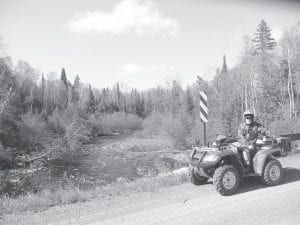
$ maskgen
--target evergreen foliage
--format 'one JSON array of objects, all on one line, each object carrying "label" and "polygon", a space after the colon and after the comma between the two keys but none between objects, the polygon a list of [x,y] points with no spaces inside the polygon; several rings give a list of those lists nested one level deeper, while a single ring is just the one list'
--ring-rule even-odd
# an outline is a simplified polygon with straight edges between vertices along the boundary
[{"label": "evergreen foliage", "polygon": [[67,77],[64,67],[63,69],[62,67],[61,76],[61,80],[64,84],[67,90],[68,87],[67,82],[68,84]]},{"label": "evergreen foliage", "polygon": [[224,54],[223,59],[223,63],[221,71],[223,73],[227,73],[227,66],[226,57]]},{"label": "evergreen foliage", "polygon": [[96,106],[95,99],[90,83],[89,86],[89,94],[88,103],[88,107],[87,111],[90,113],[95,113],[96,111]]},{"label": "evergreen foliage", "polygon": [[270,50],[273,50],[277,44],[273,37],[272,39],[271,29],[264,20],[261,20],[260,24],[259,24],[253,39],[254,44],[255,43],[254,47],[254,51],[259,54],[261,54],[265,53]]}]

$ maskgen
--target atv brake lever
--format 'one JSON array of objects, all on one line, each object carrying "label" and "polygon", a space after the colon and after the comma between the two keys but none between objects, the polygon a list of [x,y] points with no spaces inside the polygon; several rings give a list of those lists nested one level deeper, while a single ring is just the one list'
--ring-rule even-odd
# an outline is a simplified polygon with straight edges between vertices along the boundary
[{"label": "atv brake lever", "polygon": [[194,148],[190,155],[190,158],[193,159],[195,155],[197,150],[195,149]]},{"label": "atv brake lever", "polygon": [[199,159],[199,162],[201,162],[204,157],[206,153],[206,151],[204,151]]}]

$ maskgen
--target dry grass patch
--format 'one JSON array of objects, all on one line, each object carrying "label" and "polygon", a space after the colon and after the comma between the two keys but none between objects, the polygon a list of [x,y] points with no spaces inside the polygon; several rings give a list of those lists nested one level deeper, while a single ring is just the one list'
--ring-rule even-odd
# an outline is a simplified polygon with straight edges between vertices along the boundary
[{"label": "dry grass patch", "polygon": [[9,214],[16,214],[27,211],[41,211],[53,206],[68,204],[87,201],[97,198],[103,198],[139,192],[148,192],[155,191],[161,188],[182,184],[188,180],[185,170],[178,171],[167,174],[163,174],[156,177],[138,179],[134,181],[129,181],[125,179],[121,178],[114,183],[108,185],[87,190],[82,190],[75,187],[71,187],[63,189],[57,189],[52,191],[48,190],[42,191],[36,194],[32,194],[30,193],[14,199],[6,197],[2,197],[0,200],[0,215]]}]

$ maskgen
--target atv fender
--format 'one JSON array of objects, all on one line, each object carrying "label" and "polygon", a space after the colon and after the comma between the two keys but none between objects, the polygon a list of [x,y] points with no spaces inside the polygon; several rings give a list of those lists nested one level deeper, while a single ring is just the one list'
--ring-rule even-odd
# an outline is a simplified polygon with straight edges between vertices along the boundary
[{"label": "atv fender", "polygon": [[244,167],[240,159],[237,155],[228,154],[224,156],[223,157],[220,161],[225,160],[226,162],[227,163],[232,165],[235,166],[238,171],[241,178],[242,180],[245,172]]},{"label": "atv fender", "polygon": [[268,158],[275,158],[272,154],[278,151],[278,149],[269,149],[265,150],[261,150],[256,153],[253,159],[253,168],[256,174],[259,174],[257,175],[261,176],[264,168],[265,163]]}]

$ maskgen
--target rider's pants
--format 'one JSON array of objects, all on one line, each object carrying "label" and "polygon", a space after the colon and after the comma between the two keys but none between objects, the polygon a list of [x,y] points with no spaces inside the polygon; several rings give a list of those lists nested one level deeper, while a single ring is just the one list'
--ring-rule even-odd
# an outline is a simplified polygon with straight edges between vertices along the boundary
[{"label": "rider's pants", "polygon": [[251,166],[251,159],[255,154],[257,151],[256,147],[252,145],[252,148],[246,147],[246,145],[243,149],[243,158],[245,162],[245,164],[249,166],[250,164]]},{"label": "rider's pants", "polygon": [[245,164],[249,166],[251,162],[250,161],[250,150],[248,148],[244,148],[243,152],[243,156],[245,163]]}]

